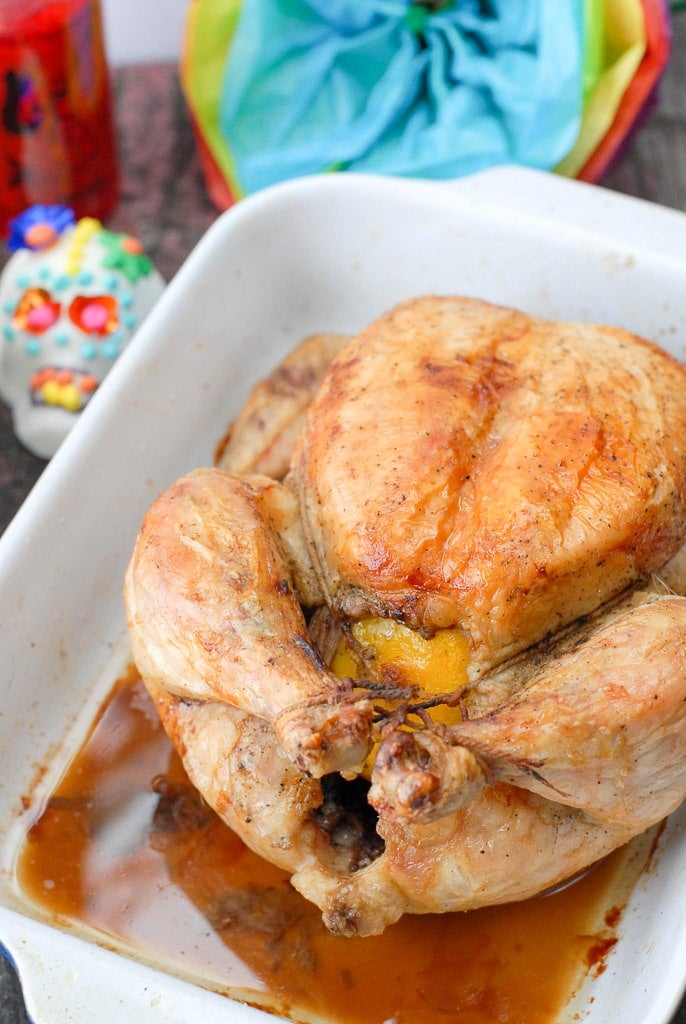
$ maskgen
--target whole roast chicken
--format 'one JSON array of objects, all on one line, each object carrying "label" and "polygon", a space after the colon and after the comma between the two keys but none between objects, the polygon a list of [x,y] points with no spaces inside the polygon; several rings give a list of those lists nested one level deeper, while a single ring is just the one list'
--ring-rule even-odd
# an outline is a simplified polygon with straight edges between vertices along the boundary
[{"label": "whole roast chicken", "polygon": [[216,466],[191,471],[158,498],[145,517],[126,576],[125,597],[134,659],[191,779],[207,800],[252,849],[288,871],[297,890],[320,907],[327,928],[342,935],[377,934],[403,914],[462,910],[528,897],[561,883],[670,814],[686,797],[686,450],[686,369],[658,347],[621,329],[545,320],[471,298],[432,296],[405,301],[350,340],[328,334],[307,339],[253,392],[226,440]]}]

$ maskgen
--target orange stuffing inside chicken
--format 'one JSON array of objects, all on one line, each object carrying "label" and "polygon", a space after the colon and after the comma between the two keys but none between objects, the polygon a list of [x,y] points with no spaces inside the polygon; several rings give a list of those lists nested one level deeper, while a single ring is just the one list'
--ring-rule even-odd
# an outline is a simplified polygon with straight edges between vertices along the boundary
[{"label": "orange stuffing inside chicken", "polygon": [[[377,681],[390,681],[418,687],[427,695],[461,691],[467,683],[467,667],[469,656],[468,642],[463,633],[456,629],[442,630],[428,638],[396,621],[383,618],[366,618],[352,623],[350,641],[345,635],[340,641],[331,666],[334,675],[359,679],[365,672]],[[459,708],[442,704],[428,710],[432,720],[448,725],[455,724],[461,720]]]}]

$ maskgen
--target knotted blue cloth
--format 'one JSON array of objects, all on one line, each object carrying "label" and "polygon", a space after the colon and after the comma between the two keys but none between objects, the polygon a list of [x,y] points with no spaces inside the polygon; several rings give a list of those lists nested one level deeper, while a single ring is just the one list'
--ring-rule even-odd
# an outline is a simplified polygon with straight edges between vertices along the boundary
[{"label": "knotted blue cloth", "polygon": [[350,170],[439,179],[456,177],[498,164],[511,162],[550,170],[570,150],[579,132],[583,114],[584,0],[351,0],[244,0],[224,73],[219,115],[221,128],[233,160],[237,187],[248,194],[280,180],[330,170]]}]

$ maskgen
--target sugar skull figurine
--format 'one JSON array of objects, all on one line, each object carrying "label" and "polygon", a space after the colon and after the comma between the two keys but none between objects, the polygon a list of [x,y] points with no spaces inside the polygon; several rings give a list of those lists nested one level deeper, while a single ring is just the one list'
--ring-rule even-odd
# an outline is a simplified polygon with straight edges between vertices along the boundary
[{"label": "sugar skull figurine", "polygon": [[77,222],[71,209],[63,206],[33,206],[10,222],[8,247],[12,255],[0,279],[0,396],[11,406],[15,433],[24,446],[44,459],[52,456],[137,328],[164,289],[164,281],[143,252],[140,242],[131,236],[107,231],[96,219],[84,218]]}]

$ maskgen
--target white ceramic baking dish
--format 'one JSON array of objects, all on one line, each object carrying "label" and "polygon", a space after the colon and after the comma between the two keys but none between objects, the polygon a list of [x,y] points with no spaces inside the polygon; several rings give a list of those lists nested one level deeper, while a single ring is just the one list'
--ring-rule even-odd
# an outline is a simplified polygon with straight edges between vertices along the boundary
[{"label": "white ceramic baking dish", "polygon": [[[35,807],[50,790],[83,739],[96,710],[128,659],[121,591],[122,577],[143,512],[156,494],[184,471],[211,462],[215,444],[249,388],[296,341],[314,330],[354,331],[397,301],[427,292],[471,294],[545,315],[618,324],[655,339],[680,358],[686,358],[686,216],[596,188],[534,172],[504,168],[448,185],[337,174],[284,184],[244,201],[217,221],[173,281],[0,540],[0,939],[9,949],[23,979],[30,1011],[36,1022],[171,1024],[192,1020],[249,1022],[267,1018],[259,1011],[231,1003],[221,996],[40,922],[12,880],[27,796]],[[622,920],[620,937],[603,974],[587,983],[565,1021],[578,1012],[587,1024],[666,1024],[678,1005],[686,978],[686,812],[670,819],[649,872],[642,877]]]}]

